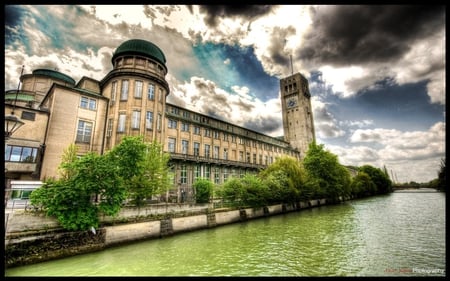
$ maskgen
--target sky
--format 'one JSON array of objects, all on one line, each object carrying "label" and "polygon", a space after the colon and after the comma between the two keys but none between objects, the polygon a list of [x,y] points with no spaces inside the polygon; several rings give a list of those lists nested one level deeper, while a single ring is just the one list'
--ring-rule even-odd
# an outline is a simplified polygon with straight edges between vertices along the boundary
[{"label": "sky", "polygon": [[170,87],[168,102],[275,137],[283,135],[279,85],[279,80],[299,71],[309,80],[316,138],[316,142],[338,157],[339,164],[355,166],[370,165],[382,169],[386,168],[395,183],[424,183],[436,178],[445,154],[445,6],[367,5],[241,5],[237,6],[163,5],[5,5],[5,90],[17,89],[22,66],[26,75],[38,68],[56,69],[78,81],[84,76],[100,80],[112,69],[111,59],[116,47],[129,39],[145,39],[157,45],[165,54],[168,71],[166,79]]}]

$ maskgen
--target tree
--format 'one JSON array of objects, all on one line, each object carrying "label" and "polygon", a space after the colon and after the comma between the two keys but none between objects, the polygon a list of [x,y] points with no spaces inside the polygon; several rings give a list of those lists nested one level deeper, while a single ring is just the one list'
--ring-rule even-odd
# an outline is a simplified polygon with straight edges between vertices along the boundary
[{"label": "tree", "polygon": [[197,178],[194,183],[193,186],[195,190],[195,194],[196,202],[199,203],[208,203],[213,193],[214,184],[209,180],[205,178]]},{"label": "tree", "polygon": [[32,204],[41,204],[46,211],[47,215],[56,217],[60,224],[67,230],[86,230],[92,227],[97,228],[99,223],[98,216],[102,214],[113,216],[119,212],[123,201],[126,197],[126,192],[122,179],[119,175],[119,167],[104,156],[100,156],[94,153],[89,153],[75,160],[72,158],[64,158],[69,160],[60,166],[71,173],[64,173],[72,175],[68,178],[54,179],[47,179],[42,186],[33,192],[30,196]]},{"label": "tree", "polygon": [[358,173],[353,179],[351,186],[351,193],[357,197],[360,197],[372,195],[376,194],[377,188],[374,182],[373,182],[368,174],[362,171],[359,171]]},{"label": "tree", "polygon": [[164,152],[161,144],[156,141],[149,143],[145,143],[142,136],[127,136],[122,139],[121,143],[112,149],[107,155],[111,162],[115,163],[120,169],[119,175],[121,176],[127,189],[129,196],[134,204],[139,207],[145,205],[147,199],[151,199],[153,195],[164,193],[171,187],[171,175],[168,164],[170,158],[170,154]]},{"label": "tree", "polygon": [[445,191],[446,183],[446,159],[444,158],[442,159],[441,160],[440,169],[438,173],[437,189],[443,191]]},{"label": "tree", "polygon": [[308,150],[304,159],[303,164],[308,175],[308,180],[315,182],[314,186],[317,190],[317,186],[320,187],[319,191],[326,197],[335,200],[342,196],[346,196],[349,194],[350,190],[351,177],[349,171],[339,163],[337,156],[328,151],[325,151],[323,144],[318,145],[313,141],[309,146]]},{"label": "tree", "polygon": [[301,192],[305,179],[305,172],[299,161],[294,158],[288,156],[284,156],[279,158],[264,170],[261,171],[259,175],[265,182],[271,194],[268,199],[272,202],[296,202],[300,197]]},{"label": "tree", "polygon": [[370,165],[364,165],[359,168],[359,171],[364,172],[368,175],[375,185],[377,190],[376,193],[380,194],[384,194],[390,192],[392,192],[392,183],[387,174],[380,169],[374,167]]}]

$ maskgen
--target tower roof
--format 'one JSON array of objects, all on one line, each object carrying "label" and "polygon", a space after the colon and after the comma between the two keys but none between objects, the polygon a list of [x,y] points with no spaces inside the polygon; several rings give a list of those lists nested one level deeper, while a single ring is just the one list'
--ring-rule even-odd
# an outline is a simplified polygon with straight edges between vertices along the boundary
[{"label": "tower roof", "polygon": [[162,52],[160,48],[151,42],[145,40],[139,39],[132,39],[127,41],[126,41],[119,46],[113,54],[112,61],[114,61],[118,56],[130,54],[131,55],[135,54],[136,55],[140,55],[154,59],[165,66],[166,60],[164,53]]},{"label": "tower roof", "polygon": [[55,79],[58,79],[74,85],[75,84],[75,80],[69,76],[60,72],[54,70],[48,69],[37,69],[32,72],[34,76],[35,75],[41,75],[51,77]]}]

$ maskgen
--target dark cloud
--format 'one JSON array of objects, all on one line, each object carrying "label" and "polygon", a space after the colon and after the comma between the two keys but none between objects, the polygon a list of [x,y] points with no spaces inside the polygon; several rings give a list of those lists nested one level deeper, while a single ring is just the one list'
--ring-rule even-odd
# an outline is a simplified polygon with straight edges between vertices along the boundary
[{"label": "dark cloud", "polygon": [[200,6],[200,12],[205,14],[204,20],[207,25],[211,27],[216,27],[219,23],[219,18],[230,17],[240,17],[245,19],[251,21],[259,17],[268,13],[273,9],[273,5],[206,5],[204,6]]},{"label": "dark cloud", "polygon": [[425,38],[441,30],[445,25],[445,6],[403,6],[399,5],[357,6],[350,6],[339,5],[335,6],[319,6],[312,11],[312,28],[304,37],[304,46],[299,50],[297,55],[303,60],[312,60],[318,63],[328,63],[338,65],[346,65],[373,62],[386,62],[401,58],[419,38]]},{"label": "dark cloud", "polygon": [[267,55],[272,59],[274,63],[278,64],[283,65],[290,68],[290,63],[289,65],[290,59],[290,54],[285,51],[286,39],[288,37],[296,34],[295,27],[290,26],[286,28],[275,27],[272,32],[270,45],[268,49],[269,54]]},{"label": "dark cloud", "polygon": [[279,118],[270,116],[265,116],[267,117],[263,117],[246,121],[243,125],[243,127],[259,132],[261,132],[265,134],[270,135],[273,133],[278,131],[282,125]]}]

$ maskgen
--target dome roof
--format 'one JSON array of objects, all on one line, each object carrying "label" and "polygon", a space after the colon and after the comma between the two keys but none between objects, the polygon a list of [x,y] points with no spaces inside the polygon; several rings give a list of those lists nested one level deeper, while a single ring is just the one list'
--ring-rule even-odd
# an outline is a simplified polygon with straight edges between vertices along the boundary
[{"label": "dome roof", "polygon": [[159,47],[152,43],[148,41],[139,39],[133,39],[124,42],[118,47],[112,57],[112,61],[119,56],[129,54],[135,54],[144,56],[149,57],[156,60],[165,66],[166,59],[164,54]]},{"label": "dome roof", "polygon": [[54,70],[48,69],[37,69],[32,72],[34,76],[35,75],[41,75],[51,77],[55,79],[61,80],[67,82],[67,83],[75,85],[75,80],[73,79],[69,76],[60,72]]}]

